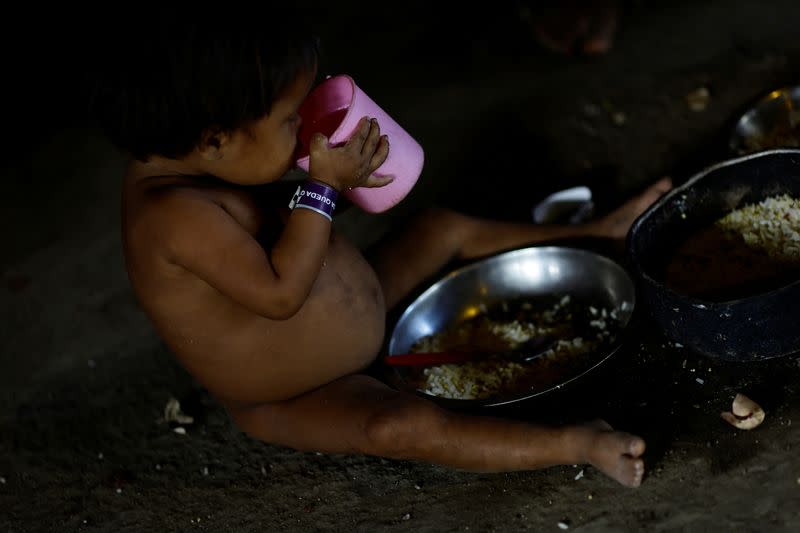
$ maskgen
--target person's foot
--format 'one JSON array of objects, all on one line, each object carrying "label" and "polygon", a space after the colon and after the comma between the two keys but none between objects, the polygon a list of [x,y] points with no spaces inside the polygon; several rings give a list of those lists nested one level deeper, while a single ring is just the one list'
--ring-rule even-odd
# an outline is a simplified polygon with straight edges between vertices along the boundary
[{"label": "person's foot", "polygon": [[553,51],[564,54],[570,54],[578,52],[592,56],[605,54],[612,48],[617,26],[619,12],[617,0],[568,0],[542,5],[538,2],[532,3],[528,0],[522,0],[521,16],[530,23],[537,40],[541,45]]},{"label": "person's foot", "polygon": [[639,437],[623,432],[615,431],[606,423],[601,420],[592,424],[594,431],[587,455],[590,463],[610,477],[622,484],[629,487],[637,487],[641,484],[644,474],[644,463],[641,457],[645,450],[645,441]]},{"label": "person's foot", "polygon": [[643,213],[664,194],[672,188],[672,182],[670,178],[663,178],[632,199],[604,217],[590,224],[590,233],[596,236],[617,239],[625,238],[631,226],[639,216]]}]

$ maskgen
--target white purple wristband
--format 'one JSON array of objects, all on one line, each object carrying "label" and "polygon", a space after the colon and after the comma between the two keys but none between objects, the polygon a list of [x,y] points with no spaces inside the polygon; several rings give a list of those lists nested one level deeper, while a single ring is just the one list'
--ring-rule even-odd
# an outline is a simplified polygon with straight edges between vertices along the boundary
[{"label": "white purple wristband", "polygon": [[336,201],[338,197],[338,193],[334,188],[318,182],[308,180],[299,185],[292,199],[289,204],[289,209],[303,208],[312,210],[324,216],[329,220],[332,220],[332,216],[336,206]]}]

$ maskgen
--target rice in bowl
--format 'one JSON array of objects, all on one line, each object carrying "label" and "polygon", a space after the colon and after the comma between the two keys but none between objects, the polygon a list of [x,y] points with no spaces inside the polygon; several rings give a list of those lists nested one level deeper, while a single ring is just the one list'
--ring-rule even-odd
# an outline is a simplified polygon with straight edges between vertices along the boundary
[{"label": "rice in bowl", "polygon": [[[420,391],[438,397],[463,400],[482,400],[525,391],[547,390],[587,367],[588,361],[600,348],[614,342],[620,323],[619,316],[633,307],[625,301],[619,310],[573,304],[569,295],[560,298],[554,305],[539,311],[528,301],[500,305],[505,309],[499,313],[490,311],[440,332],[420,339],[412,346],[411,352],[435,352],[468,348],[486,353],[485,358],[460,364],[447,364],[428,367],[418,371],[412,380]],[[508,351],[512,352],[532,338],[546,335],[559,339],[539,358],[530,362],[522,362],[523,352],[519,357],[509,356]]]},{"label": "rice in bowl", "polygon": [[730,212],[716,223],[724,230],[733,234],[740,235],[748,246],[764,252],[774,259],[794,261],[800,260],[800,199],[793,198],[788,195],[781,195],[767,198],[758,204],[750,204]]},{"label": "rice in bowl", "polygon": [[754,296],[776,290],[800,279],[800,200],[786,195],[767,197],[761,202],[744,205],[716,219],[712,224],[693,233],[677,246],[666,266],[664,276],[665,284],[677,293],[712,302],[730,301]]}]

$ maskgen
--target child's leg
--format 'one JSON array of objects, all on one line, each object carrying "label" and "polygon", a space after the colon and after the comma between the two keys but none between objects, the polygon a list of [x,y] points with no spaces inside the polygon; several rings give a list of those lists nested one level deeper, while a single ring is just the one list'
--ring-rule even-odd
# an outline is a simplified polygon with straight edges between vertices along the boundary
[{"label": "child's leg", "polygon": [[573,226],[548,226],[481,219],[464,215],[445,209],[435,209],[427,210],[404,226],[396,238],[382,243],[370,253],[370,260],[377,273],[384,291],[387,308],[390,309],[418,285],[455,259],[470,259],[529,244],[556,239],[591,236],[624,238],[630,226],[641,213],[671,187],[670,180],[661,180],[605,217],[589,224]]},{"label": "child's leg", "polygon": [[582,226],[562,226],[542,227],[531,224],[520,224],[474,218],[443,208],[427,209],[409,221],[394,237],[383,242],[369,253],[369,259],[377,273],[384,292],[387,309],[391,309],[414,288],[454,260],[472,258],[526,243],[585,235],[590,228]]},{"label": "child's leg", "polygon": [[626,433],[613,431],[606,424],[552,428],[485,416],[473,416],[447,412],[431,402],[411,394],[395,391],[375,379],[362,375],[344,377],[293,399],[250,407],[227,407],[239,427],[255,438],[301,450],[334,453],[360,453],[398,459],[419,460],[465,470],[486,472],[530,470],[565,464],[591,464],[624,485],[639,486],[645,468],[641,457],[645,448],[644,440]]}]

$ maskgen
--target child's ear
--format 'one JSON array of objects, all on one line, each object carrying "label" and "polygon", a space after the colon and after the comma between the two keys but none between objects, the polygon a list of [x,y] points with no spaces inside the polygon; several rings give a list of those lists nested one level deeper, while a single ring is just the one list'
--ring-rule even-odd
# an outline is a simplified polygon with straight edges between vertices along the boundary
[{"label": "child's ear", "polygon": [[230,133],[223,131],[214,129],[210,129],[205,132],[198,147],[198,151],[202,157],[208,160],[219,160],[223,158],[231,142],[231,137]]}]

